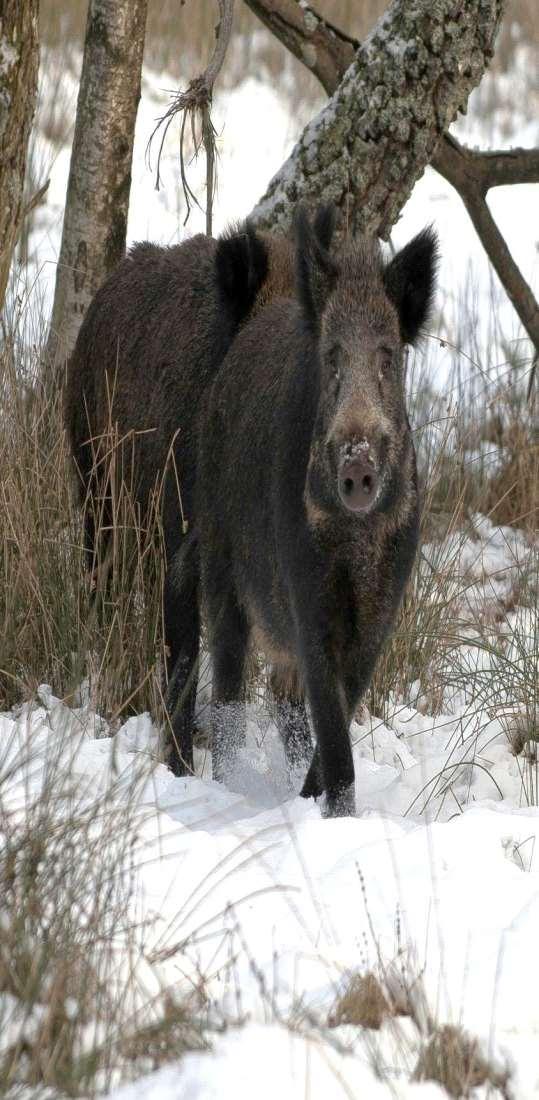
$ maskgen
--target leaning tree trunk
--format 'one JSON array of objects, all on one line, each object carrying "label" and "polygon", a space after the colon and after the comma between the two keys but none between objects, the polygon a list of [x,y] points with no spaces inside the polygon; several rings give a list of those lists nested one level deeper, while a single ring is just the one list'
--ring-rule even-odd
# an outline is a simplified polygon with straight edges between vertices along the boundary
[{"label": "leaning tree trunk", "polygon": [[13,252],[23,221],[23,190],[28,142],[37,98],[39,49],[38,44],[38,0],[0,0],[0,311],[3,305]]},{"label": "leaning tree trunk", "polygon": [[147,5],[147,0],[90,0],[62,236],[47,354],[47,368],[57,377],[74,344],[83,315],[98,286],[123,257],[125,246],[135,124],[139,100]]},{"label": "leaning tree trunk", "polygon": [[[414,0],[394,0],[357,53],[332,97],[316,118],[304,130],[290,157],[271,181],[265,195],[251,214],[252,223],[259,229],[288,228],[293,205],[300,199],[310,203],[328,199],[340,206],[354,229],[387,236],[415,183],[431,159],[439,141],[481,77],[492,56],[504,2],[498,0]],[[246,0],[254,10],[273,7],[271,0],[262,5]],[[311,28],[316,29],[316,17],[303,2],[299,5],[314,21]]]}]

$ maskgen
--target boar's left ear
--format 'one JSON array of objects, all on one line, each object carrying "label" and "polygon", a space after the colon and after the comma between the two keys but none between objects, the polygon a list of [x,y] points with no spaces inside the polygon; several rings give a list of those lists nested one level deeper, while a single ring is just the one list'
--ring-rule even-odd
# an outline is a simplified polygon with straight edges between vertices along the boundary
[{"label": "boar's left ear", "polygon": [[437,235],[431,226],[423,230],[404,247],[391,261],[385,269],[383,277],[387,294],[396,307],[399,315],[402,341],[412,345],[417,338],[419,331],[427,319],[432,305],[439,257]]},{"label": "boar's left ear", "polygon": [[306,318],[316,333],[319,329],[320,320],[327,300],[334,286],[338,271],[337,265],[329,252],[335,224],[335,212],[333,207],[328,205],[319,208],[311,225],[306,208],[302,203],[296,209],[294,220],[296,236],[296,257],[298,294]]},{"label": "boar's left ear", "polygon": [[268,252],[266,243],[247,222],[246,224],[229,228],[217,241],[215,260],[217,283],[222,296],[228,308],[232,310],[235,320],[239,323],[248,315],[268,274]]}]

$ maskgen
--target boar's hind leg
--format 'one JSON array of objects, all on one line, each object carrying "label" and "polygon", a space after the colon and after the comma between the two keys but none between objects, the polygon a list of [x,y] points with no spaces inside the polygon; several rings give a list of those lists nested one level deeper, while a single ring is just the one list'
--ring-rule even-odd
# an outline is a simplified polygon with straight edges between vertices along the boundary
[{"label": "boar's hind leg", "polygon": [[199,637],[200,629],[198,598],[199,579],[198,556],[195,543],[193,539],[182,547],[167,572],[165,581],[164,604],[164,625],[167,650],[167,675],[166,704],[168,716],[165,751],[168,763],[174,773],[180,776],[193,772],[193,732],[198,676]]},{"label": "boar's hind leg", "polygon": [[212,662],[212,759],[213,778],[223,781],[233,766],[235,757],[245,738],[245,717],[243,704],[245,667],[248,636],[248,628],[245,616],[238,604],[233,589],[224,587],[220,591],[208,594],[207,604],[209,645]]}]

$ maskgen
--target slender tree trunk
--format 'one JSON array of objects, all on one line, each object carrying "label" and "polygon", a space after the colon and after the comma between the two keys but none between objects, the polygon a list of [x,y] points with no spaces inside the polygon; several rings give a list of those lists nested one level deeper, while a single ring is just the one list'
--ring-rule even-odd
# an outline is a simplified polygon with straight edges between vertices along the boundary
[{"label": "slender tree trunk", "polygon": [[[253,223],[259,229],[288,228],[293,206],[300,199],[312,204],[328,199],[340,206],[354,229],[388,235],[415,183],[431,159],[442,136],[479,81],[492,56],[505,0],[415,0],[394,0],[364,43],[360,46],[336,91],[317,117],[305,128],[291,155],[272,180],[266,192],[250,216]],[[264,7],[269,22],[291,6],[282,0],[246,0],[258,15]],[[319,46],[316,41],[317,16],[300,3],[302,18],[310,17],[312,51],[308,67],[317,68]],[[297,40],[297,29],[288,13],[287,38]],[[325,61],[335,63],[329,54]]]},{"label": "slender tree trunk", "polygon": [[47,355],[47,368],[57,377],[73,347],[83,315],[98,286],[122,258],[125,248],[135,123],[139,100],[147,5],[147,0],[90,0],[60,253]]},{"label": "slender tree trunk", "polygon": [[28,141],[36,104],[39,54],[38,37],[38,0],[0,0],[0,311],[3,305],[12,257],[24,216],[23,191]]}]

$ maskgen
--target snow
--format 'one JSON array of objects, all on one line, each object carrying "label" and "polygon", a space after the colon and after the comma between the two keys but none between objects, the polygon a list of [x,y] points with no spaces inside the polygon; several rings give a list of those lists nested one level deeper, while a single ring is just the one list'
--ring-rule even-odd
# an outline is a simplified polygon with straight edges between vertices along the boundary
[{"label": "snow", "polygon": [[[396,1095],[374,1080],[361,1039],[357,1058],[334,1054],[306,1037],[295,1039],[284,1027],[263,1027],[268,1010],[261,992],[263,980],[270,985],[274,1020],[287,1019],[299,995],[314,1013],[331,1004],[340,974],[396,956],[395,923],[398,915],[402,938],[420,951],[426,995],[442,1019],[461,1022],[486,1041],[491,1037],[517,1063],[523,1098],[539,1088],[534,1052],[539,1024],[534,947],[539,907],[539,872],[530,855],[539,831],[539,810],[519,807],[516,776],[509,783],[503,802],[488,783],[468,785],[468,806],[454,820],[426,825],[417,801],[408,817],[400,815],[446,758],[453,723],[401,710],[393,731],[384,726],[352,731],[364,740],[355,753],[359,818],[325,821],[314,803],[289,798],[267,810],[283,778],[266,775],[267,797],[258,801],[247,789],[241,797],[200,779],[175,779],[159,764],[149,774],[140,801],[139,845],[144,854],[139,877],[139,907],[153,931],[146,934],[146,957],[154,945],[185,944],[183,959],[159,964],[160,983],[179,992],[191,974],[213,972],[212,996],[226,999],[228,943],[220,951],[216,943],[238,926],[242,947],[234,979],[241,990],[242,1012],[257,1024],[218,1042],[215,1055],[192,1055],[147,1083],[119,1095],[148,1095],[168,1083],[182,1096],[229,1096],[223,1082],[234,1080],[239,1062],[244,1066],[235,1096],[247,1097],[257,1077],[269,1094],[303,1095],[305,1073],[322,1063],[312,1079],[312,1097],[327,1095],[328,1073],[343,1075],[349,1089],[368,1087],[372,1096]],[[148,718],[138,720],[135,743],[125,726],[113,737],[96,741],[88,734],[73,754],[74,722],[62,732],[81,791],[94,798],[113,771],[123,777],[122,789],[130,790],[129,773],[140,764],[139,754],[127,745],[151,746],[154,733]],[[44,739],[50,754],[51,713],[61,705],[50,698],[51,709],[3,720],[3,743],[17,744],[17,734],[30,718],[34,760]],[[398,1096],[438,1095],[438,1091],[400,1081]],[[508,754],[504,736],[497,736],[498,757],[507,768]]]},{"label": "snow", "polygon": [[[210,752],[196,750],[197,777],[177,779],[158,759],[158,733],[147,714],[131,717],[115,732],[90,709],[88,690],[82,690],[80,707],[70,710],[43,684],[36,703],[0,717],[0,770],[11,770],[7,805],[19,815],[43,790],[52,765],[69,777],[78,809],[106,797],[119,807],[130,804],[136,839],[136,891],[130,903],[144,932],[144,951],[137,963],[149,1001],[159,988],[185,995],[201,973],[214,1008],[235,1027],[213,1042],[211,1052],[195,1053],[115,1093],[115,1100],[174,1094],[179,1098],[250,1097],[255,1086],[260,1096],[326,1096],[435,1097],[443,1094],[437,1086],[410,1082],[419,1042],[409,1019],[392,1020],[375,1033],[352,1028],[326,1028],[332,1004],[346,974],[404,965],[410,984],[420,979],[429,1012],[441,1023],[459,1023],[511,1069],[515,1098],[539,1096],[539,1070],[536,1055],[539,1021],[537,927],[539,916],[539,808],[528,801],[523,758],[512,754],[504,718],[463,693],[435,717],[400,699],[389,699],[384,721],[363,709],[351,730],[356,776],[356,818],[324,820],[319,803],[298,797],[302,774],[289,777],[276,729],[260,706],[248,707],[247,740],[228,788],[212,781]],[[535,551],[528,538],[475,516],[475,538],[439,546],[486,588],[495,574],[509,592],[514,564]],[[378,1081],[373,1051],[391,1068],[390,1080]],[[299,1002],[307,1023],[291,1026]]]},{"label": "snow", "polygon": [[[134,1085],[124,1087],[115,1093],[115,1100],[221,1100],[225,1097],[233,1097],[237,1100],[250,1100],[254,1094],[261,1100],[296,1100],[304,1096],[312,1100],[347,1100],[352,1096],[368,1096],[370,1100],[441,1100],[445,1094],[441,1088],[432,1084],[390,1086],[376,1080],[369,1066],[358,1060],[353,1062],[311,1038],[305,1038],[277,1025],[263,1026],[250,1024],[243,1033],[232,1032],[219,1039],[212,1054],[188,1054],[182,1064],[168,1066]],[[215,1072],[208,1080],[207,1070],[209,1065],[215,1066]]]}]

